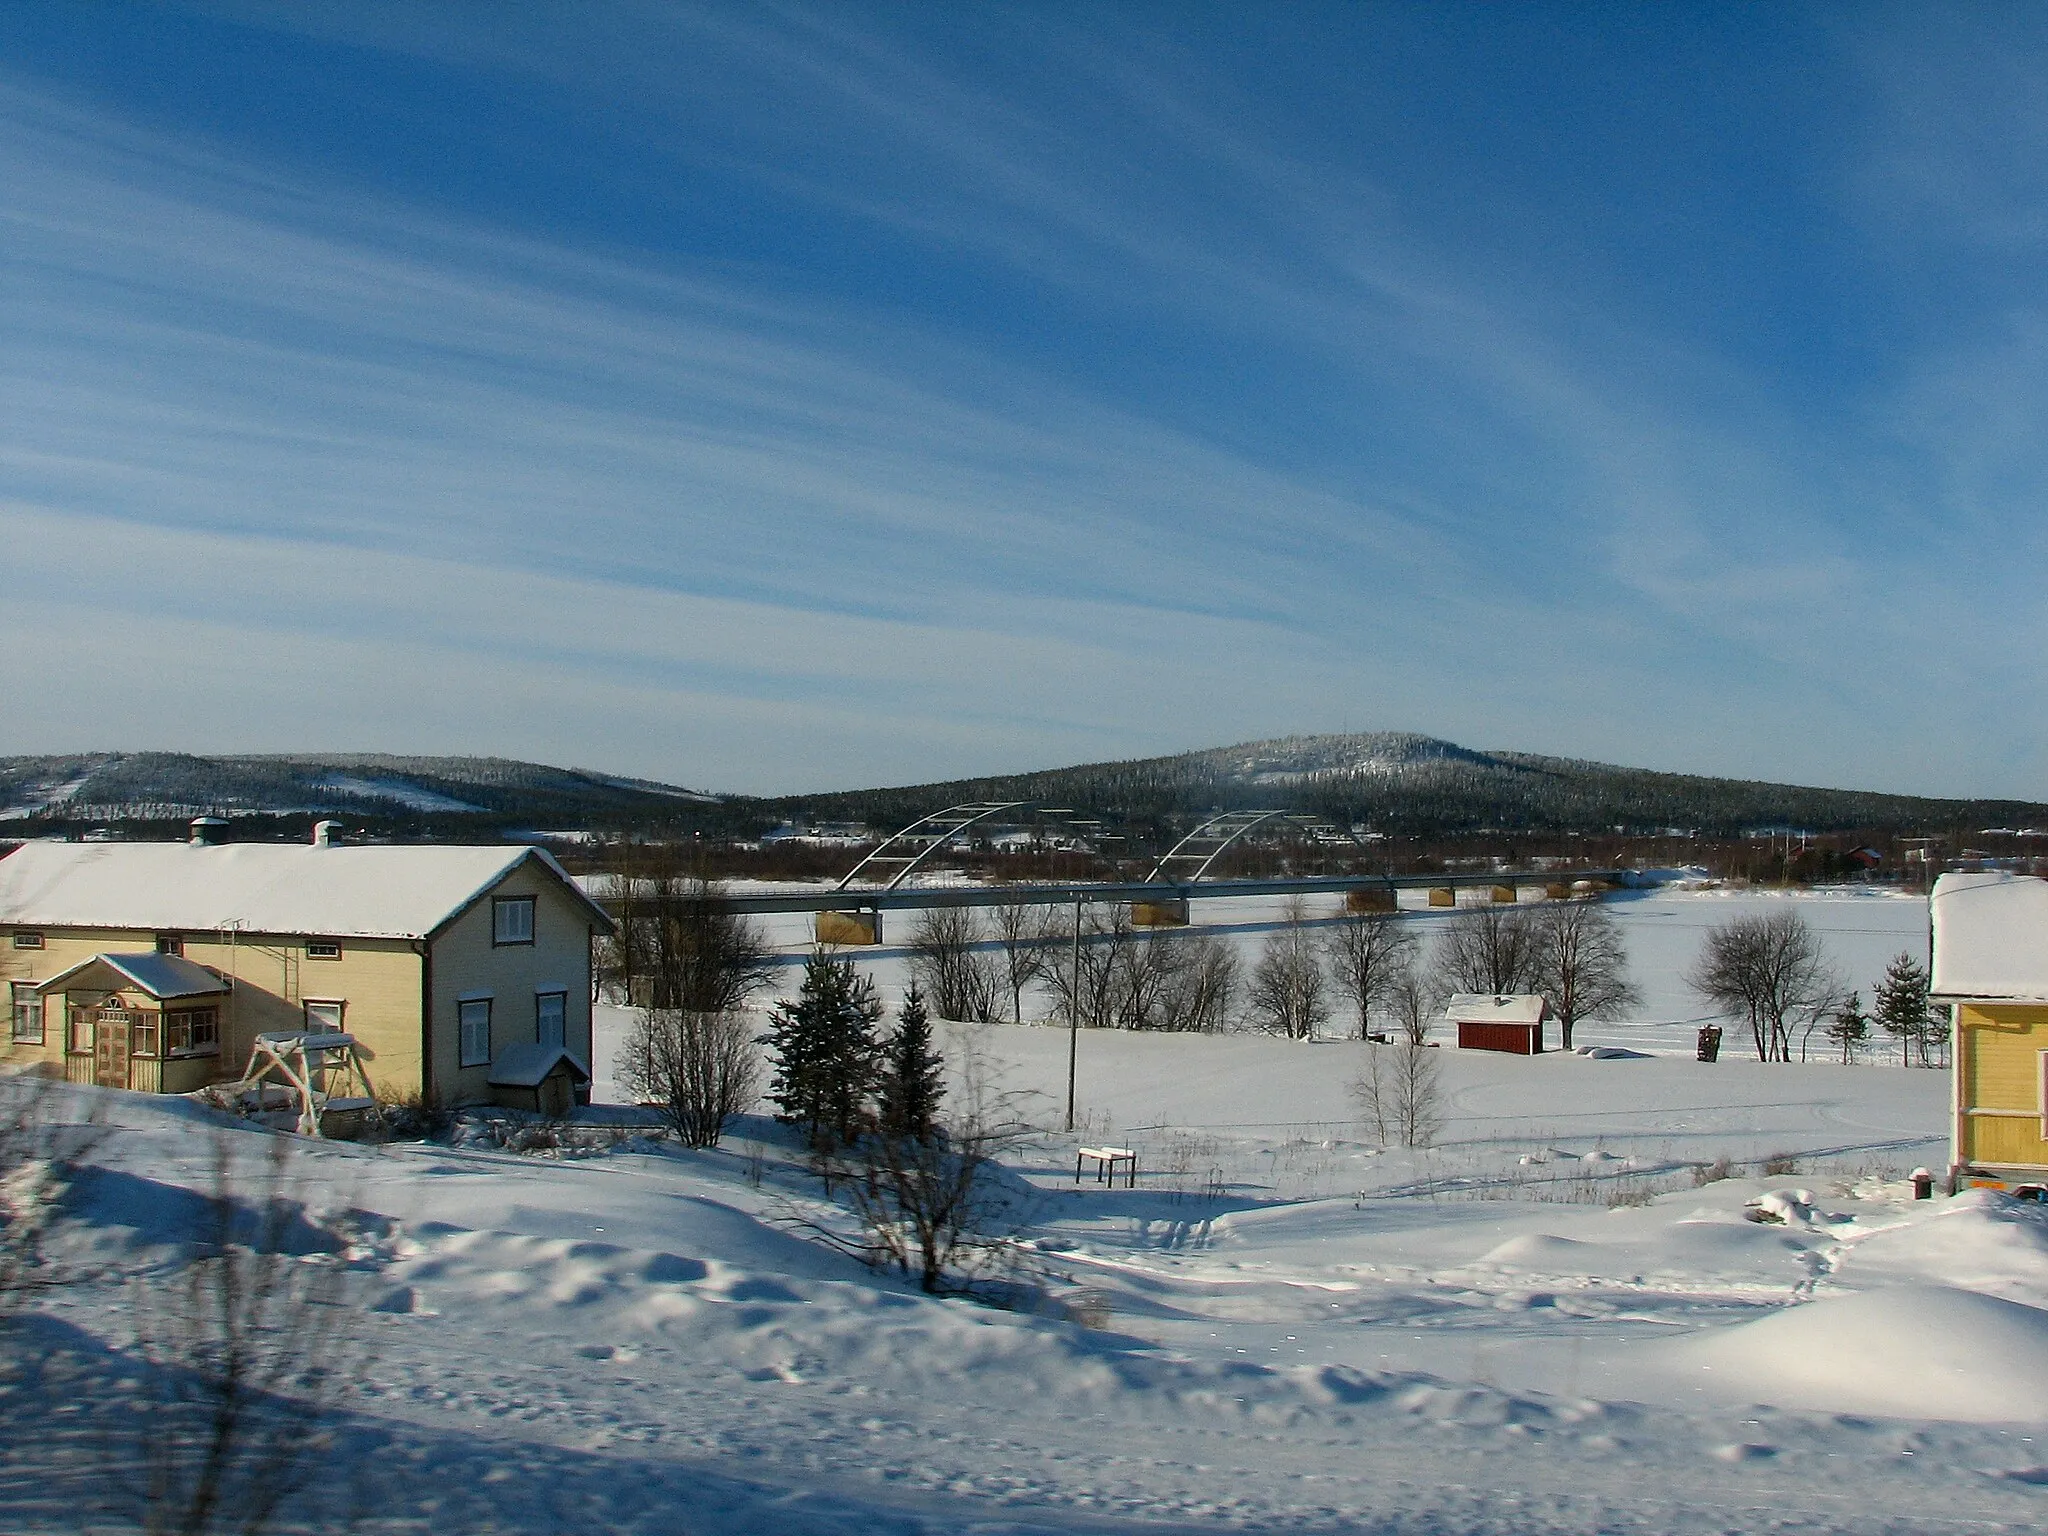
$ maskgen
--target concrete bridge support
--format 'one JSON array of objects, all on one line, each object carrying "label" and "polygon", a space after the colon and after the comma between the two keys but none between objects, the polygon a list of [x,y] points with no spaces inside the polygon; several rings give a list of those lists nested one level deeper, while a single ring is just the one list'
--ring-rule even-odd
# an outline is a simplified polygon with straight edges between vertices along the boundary
[{"label": "concrete bridge support", "polygon": [[1389,913],[1399,909],[1395,891],[1390,887],[1374,887],[1350,890],[1346,894],[1345,911],[1356,914]]},{"label": "concrete bridge support", "polygon": [[823,910],[816,914],[814,930],[816,942],[822,945],[847,946],[873,946],[882,943],[882,925],[880,911],[871,909],[849,911]]},{"label": "concrete bridge support", "polygon": [[1189,922],[1189,902],[1184,898],[1133,901],[1130,906],[1131,925],[1138,928],[1166,928],[1187,926]]}]

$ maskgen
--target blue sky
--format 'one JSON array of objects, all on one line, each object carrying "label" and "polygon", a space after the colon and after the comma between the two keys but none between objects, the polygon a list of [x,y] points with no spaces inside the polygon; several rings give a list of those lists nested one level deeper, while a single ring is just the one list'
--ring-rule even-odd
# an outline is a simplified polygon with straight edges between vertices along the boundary
[{"label": "blue sky", "polygon": [[0,639],[10,658],[0,748],[494,752],[753,792],[916,780],[1168,751],[1295,731],[1394,729],[1669,769],[1926,792],[2047,797],[2048,13],[2030,6],[984,5],[73,4],[0,9]]}]

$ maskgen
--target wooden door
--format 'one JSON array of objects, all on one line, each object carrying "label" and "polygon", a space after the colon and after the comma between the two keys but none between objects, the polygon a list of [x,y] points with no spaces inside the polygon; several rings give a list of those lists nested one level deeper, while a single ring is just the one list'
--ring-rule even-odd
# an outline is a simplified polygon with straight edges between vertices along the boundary
[{"label": "wooden door", "polygon": [[95,1083],[102,1087],[125,1088],[129,1085],[130,1035],[132,1021],[126,1009],[98,1009],[95,1030]]}]

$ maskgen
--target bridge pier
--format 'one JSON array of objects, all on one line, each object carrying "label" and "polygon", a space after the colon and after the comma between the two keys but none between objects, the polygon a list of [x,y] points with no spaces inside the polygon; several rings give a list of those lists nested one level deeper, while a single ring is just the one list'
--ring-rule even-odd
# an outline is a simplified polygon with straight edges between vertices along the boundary
[{"label": "bridge pier", "polygon": [[1133,901],[1130,905],[1130,915],[1132,926],[1140,928],[1183,927],[1189,925],[1189,904],[1186,898],[1158,898],[1149,900]]},{"label": "bridge pier", "polygon": [[1355,914],[1382,913],[1397,911],[1398,905],[1395,890],[1390,887],[1369,887],[1349,890],[1345,895],[1345,908],[1347,912]]},{"label": "bridge pier", "polygon": [[816,913],[814,928],[815,941],[821,945],[848,946],[873,946],[882,943],[882,924],[880,910],[869,909],[848,911],[828,910]]}]

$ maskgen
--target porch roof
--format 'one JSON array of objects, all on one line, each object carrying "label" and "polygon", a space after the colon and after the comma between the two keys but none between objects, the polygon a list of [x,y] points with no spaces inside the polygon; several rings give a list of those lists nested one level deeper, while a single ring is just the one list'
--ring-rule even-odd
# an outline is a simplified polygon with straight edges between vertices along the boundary
[{"label": "porch roof", "polygon": [[577,1083],[590,1081],[589,1069],[576,1054],[564,1046],[526,1042],[510,1044],[502,1048],[491,1066],[487,1081],[492,1086],[535,1088],[539,1086],[561,1063],[566,1063]]},{"label": "porch roof", "polygon": [[35,985],[38,992],[46,994],[90,985],[103,978],[109,991],[133,986],[160,1002],[225,995],[229,989],[227,982],[208,969],[181,956],[159,953],[99,953]]}]

